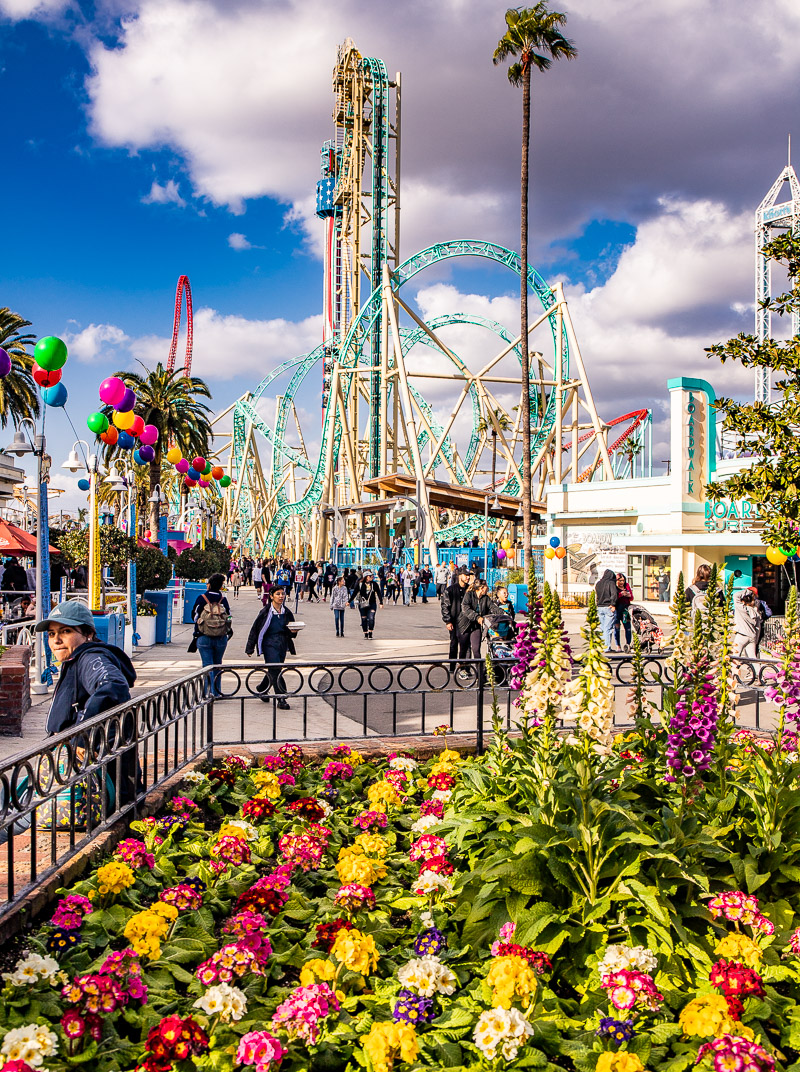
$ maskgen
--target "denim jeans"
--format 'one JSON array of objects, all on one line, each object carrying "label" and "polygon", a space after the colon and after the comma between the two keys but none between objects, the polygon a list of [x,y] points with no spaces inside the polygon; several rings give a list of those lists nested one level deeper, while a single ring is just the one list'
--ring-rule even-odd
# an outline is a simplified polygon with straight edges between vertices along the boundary
[{"label": "denim jeans", "polygon": [[360,608],[360,612],[362,628],[365,634],[373,631],[376,611],[368,607],[364,608]]},{"label": "denim jeans", "polygon": [[336,634],[343,636],[344,632],[345,611],[343,607],[342,609],[334,609],[334,614],[336,630]]},{"label": "denim jeans", "polygon": [[599,606],[597,609],[600,622],[600,626],[603,634],[604,645],[606,649],[612,648],[613,642],[613,628],[615,611],[612,606]]},{"label": "denim jeans", "polygon": [[[228,640],[228,637],[209,637],[201,635],[197,639],[197,646],[203,666],[210,666],[222,664]],[[219,682],[221,672],[215,671],[211,676],[211,688],[214,697],[219,698],[221,694]]]},{"label": "denim jeans", "polygon": [[631,644],[632,634],[630,613],[626,610],[615,610],[613,621],[613,628],[615,643],[619,648],[620,642],[620,626],[622,625],[624,629],[626,642],[627,646]]},{"label": "denim jeans", "polygon": [[403,597],[405,605],[410,605],[412,588],[404,585],[403,588]]}]

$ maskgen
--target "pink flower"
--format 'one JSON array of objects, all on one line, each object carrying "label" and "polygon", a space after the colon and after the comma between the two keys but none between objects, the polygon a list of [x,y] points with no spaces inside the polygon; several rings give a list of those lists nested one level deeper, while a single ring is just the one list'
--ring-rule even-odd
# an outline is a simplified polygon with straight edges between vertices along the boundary
[{"label": "pink flower", "polygon": [[247,1032],[240,1040],[236,1056],[236,1063],[241,1064],[256,1065],[259,1072],[267,1072],[272,1064],[277,1068],[287,1052],[279,1040],[266,1030]]},{"label": "pink flower", "polygon": [[311,1046],[318,1041],[320,1030],[320,1021],[340,1008],[339,1002],[331,988],[326,982],[297,988],[291,994],[276,1010],[272,1021],[283,1025],[290,1038],[299,1038]]},{"label": "pink flower", "polygon": [[511,941],[515,933],[516,925],[514,922],[507,922],[500,927],[499,934],[501,940],[506,942]]}]

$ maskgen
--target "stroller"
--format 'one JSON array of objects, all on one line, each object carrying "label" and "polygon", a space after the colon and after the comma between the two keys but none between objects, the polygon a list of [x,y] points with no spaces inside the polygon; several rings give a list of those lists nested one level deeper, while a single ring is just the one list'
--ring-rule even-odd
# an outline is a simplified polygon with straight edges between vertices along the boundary
[{"label": "stroller", "polygon": [[646,609],[632,603],[630,610],[633,627],[639,638],[642,652],[649,654],[660,651],[664,639],[662,631],[654,617]]},{"label": "stroller", "polygon": [[493,665],[496,685],[501,686],[508,684],[510,670],[514,660],[514,644],[517,632],[513,616],[506,613],[499,613],[486,618],[487,631],[486,635],[489,654]]}]

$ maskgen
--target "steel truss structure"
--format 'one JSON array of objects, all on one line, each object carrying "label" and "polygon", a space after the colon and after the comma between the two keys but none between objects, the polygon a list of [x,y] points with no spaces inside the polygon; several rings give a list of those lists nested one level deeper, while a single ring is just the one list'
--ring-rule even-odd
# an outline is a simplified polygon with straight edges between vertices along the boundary
[{"label": "steel truss structure", "polygon": [[[523,270],[518,254],[489,241],[461,240],[433,245],[398,264],[400,188],[400,74],[390,83],[382,61],[363,58],[349,39],[340,49],[334,79],[336,136],[322,147],[322,176],[317,191],[317,214],[325,224],[324,335],[320,347],[280,365],[233,405],[227,470],[236,481],[225,493],[222,522],[231,537],[254,554],[325,555],[333,536],[340,542],[367,524],[377,545],[388,543],[390,517],[365,482],[396,471],[416,478],[413,512],[435,562],[437,542],[464,539],[483,529],[484,517],[431,508],[427,484],[438,479],[473,488],[492,467],[486,493],[519,496],[521,481],[521,339],[493,320],[467,313],[442,314],[424,323],[408,285],[427,270],[459,258],[479,258],[518,274]],[[636,411],[607,424],[599,418],[562,285],[549,286],[533,267],[524,266],[536,309],[529,326],[533,498],[540,501],[546,484],[595,479],[611,480],[634,472],[637,455],[648,450],[649,410]],[[487,331],[499,341],[500,348],[471,362],[459,352],[465,328],[474,328],[485,345]],[[303,400],[316,396],[322,372],[322,423],[309,423]],[[364,506],[356,518],[353,506],[375,502],[374,514]],[[638,464],[644,476],[652,463],[645,455]]]}]

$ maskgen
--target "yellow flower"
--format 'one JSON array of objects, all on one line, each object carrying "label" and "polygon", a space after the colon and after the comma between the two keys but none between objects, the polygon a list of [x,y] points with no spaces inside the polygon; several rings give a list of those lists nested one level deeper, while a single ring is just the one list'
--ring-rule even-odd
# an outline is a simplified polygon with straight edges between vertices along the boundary
[{"label": "yellow flower", "polygon": [[644,1068],[638,1056],[632,1053],[624,1052],[603,1052],[599,1056],[595,1072],[644,1072]]},{"label": "yellow flower", "polygon": [[151,906],[150,910],[165,919],[171,922],[177,919],[179,912],[176,906],[164,903],[165,902],[157,901]]},{"label": "yellow flower", "polygon": [[367,787],[367,797],[373,810],[385,812],[388,807],[395,807],[401,805],[401,798],[392,785],[385,778]]},{"label": "yellow flower", "polygon": [[120,893],[126,888],[132,886],[135,882],[134,872],[127,864],[113,861],[98,868],[97,877],[99,883],[98,891],[101,896]]},{"label": "yellow flower", "polygon": [[492,1006],[510,1009],[515,996],[519,998],[524,1007],[528,1004],[537,984],[537,977],[525,959],[517,956],[500,956],[493,959],[486,981],[493,990]]},{"label": "yellow flower", "polygon": [[354,768],[364,763],[364,758],[357,750],[352,750],[346,758],[347,763]]},{"label": "yellow flower", "polygon": [[372,935],[366,935],[355,928],[351,930],[341,930],[337,933],[331,953],[350,970],[358,972],[366,976],[378,965],[378,955]]},{"label": "yellow flower", "polygon": [[278,776],[271,772],[262,770],[254,772],[251,777],[254,783],[260,790],[257,796],[261,798],[277,799],[281,794],[281,787],[278,780]]},{"label": "yellow flower", "polygon": [[305,963],[301,969],[300,980],[300,986],[307,986],[312,985],[318,982],[329,982],[335,979],[336,973],[336,967],[331,960],[314,959]]},{"label": "yellow flower", "polygon": [[730,1016],[726,1000],[721,994],[703,994],[692,1000],[680,1013],[679,1022],[685,1034],[703,1037],[718,1037],[727,1033],[738,1034],[737,1023]]},{"label": "yellow flower", "polygon": [[371,834],[365,832],[356,837],[355,841],[352,848],[358,852],[370,857],[375,857],[382,860],[388,853],[390,847],[387,841],[379,834]]},{"label": "yellow flower", "polygon": [[386,876],[386,868],[384,864],[359,854],[348,853],[341,857],[335,867],[341,884],[357,883],[364,886],[372,887]]},{"label": "yellow flower", "polygon": [[743,933],[731,932],[722,938],[715,947],[715,953],[728,959],[741,962],[753,969],[758,968],[763,956],[761,949],[750,937]]},{"label": "yellow flower", "polygon": [[374,1023],[363,1041],[363,1048],[374,1072],[390,1072],[396,1059],[407,1062],[414,1061],[419,1053],[419,1045],[414,1027],[408,1023],[383,1021]]},{"label": "yellow flower", "polygon": [[175,907],[157,901],[152,907],[135,914],[129,919],[124,930],[124,935],[130,942],[138,956],[156,959],[160,956],[161,950],[160,940],[167,934],[171,920],[177,918],[178,912]]},{"label": "yellow flower", "polygon": [[223,837],[232,837],[245,842],[247,841],[247,836],[242,827],[225,823],[220,829],[217,836],[217,841]]}]

